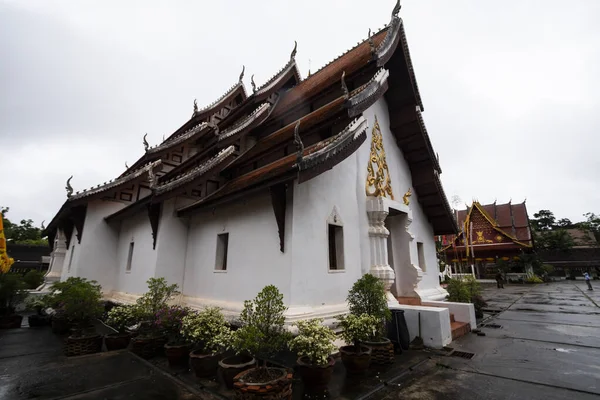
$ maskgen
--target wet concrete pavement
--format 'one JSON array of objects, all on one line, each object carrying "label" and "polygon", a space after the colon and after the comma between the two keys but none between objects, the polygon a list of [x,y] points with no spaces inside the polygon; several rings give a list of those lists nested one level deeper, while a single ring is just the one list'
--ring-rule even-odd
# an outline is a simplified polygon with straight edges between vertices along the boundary
[{"label": "wet concrete pavement", "polygon": [[402,385],[402,389],[378,398],[393,399],[559,399],[571,398],[587,400],[600,398],[600,305],[600,296],[597,291],[587,292],[584,282],[570,282],[564,282],[531,286],[526,285],[508,286],[504,289],[486,288],[483,293],[491,312],[483,322],[495,327],[482,327],[485,337],[470,334],[452,343],[453,349],[476,354],[470,359],[448,356],[434,356],[429,362],[429,368],[415,374]]}]

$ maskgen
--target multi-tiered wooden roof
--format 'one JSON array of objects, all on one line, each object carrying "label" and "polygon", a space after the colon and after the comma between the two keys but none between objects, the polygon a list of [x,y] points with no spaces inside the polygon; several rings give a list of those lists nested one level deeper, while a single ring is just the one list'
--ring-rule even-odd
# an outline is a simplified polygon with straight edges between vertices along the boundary
[{"label": "multi-tiered wooden roof", "polygon": [[81,193],[72,194],[72,189],[68,186],[69,198],[46,230],[51,237],[59,226],[68,234],[76,227],[80,241],[86,202],[94,198],[107,199],[124,202],[127,206],[118,212],[105,218],[108,222],[121,220],[146,208],[155,235],[162,202],[175,196],[186,198],[187,204],[176,209],[177,216],[184,217],[203,209],[232,201],[256,191],[270,189],[283,248],[286,185],[296,179],[301,183],[329,170],[357,150],[366,139],[367,123],[362,113],[384,95],[390,114],[390,128],[411,169],[413,189],[436,234],[448,234],[457,232],[455,220],[440,181],[441,168],[432,146],[421,114],[423,107],[411,60],[398,2],[388,26],[362,42],[305,79],[301,78],[295,61],[296,45],[286,63],[269,81],[257,87],[252,76],[252,91],[249,95],[243,84],[244,69],[236,83],[220,99],[199,110],[195,104],[191,118],[159,145],[151,148],[144,139],[146,153],[116,180]]}]

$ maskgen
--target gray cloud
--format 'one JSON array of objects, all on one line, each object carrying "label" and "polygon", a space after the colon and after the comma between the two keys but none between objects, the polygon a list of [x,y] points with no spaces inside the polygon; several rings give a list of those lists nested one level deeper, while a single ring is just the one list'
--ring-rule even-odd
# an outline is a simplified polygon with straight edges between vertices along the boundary
[{"label": "gray cloud", "polygon": [[[259,85],[285,64],[295,40],[300,44],[297,58],[304,76],[310,67],[313,72],[367,36],[367,30],[379,28],[388,21],[393,0],[362,1],[352,0],[290,2],[277,0],[254,2],[233,1],[205,2],[32,0],[27,2],[5,1],[0,6],[0,140],[2,144],[0,204],[11,206],[12,219],[50,220],[65,199],[64,182],[71,173],[76,191],[109,180],[123,171],[125,161],[134,162],[142,153],[141,136],[147,131],[152,145],[174,131],[190,116],[194,97],[200,106],[210,103],[236,81],[242,65],[246,65],[246,82],[253,73]],[[485,202],[527,199],[530,213],[547,207],[560,216],[578,220],[583,212],[600,210],[600,162],[597,158],[600,96],[600,81],[596,71],[600,61],[600,29],[593,17],[600,15],[600,4],[594,0],[566,3],[555,1],[528,1],[488,2],[431,0],[427,1],[406,0],[401,10],[425,107],[424,117],[444,171],[442,178],[449,198],[456,194],[468,203],[473,197]]]}]

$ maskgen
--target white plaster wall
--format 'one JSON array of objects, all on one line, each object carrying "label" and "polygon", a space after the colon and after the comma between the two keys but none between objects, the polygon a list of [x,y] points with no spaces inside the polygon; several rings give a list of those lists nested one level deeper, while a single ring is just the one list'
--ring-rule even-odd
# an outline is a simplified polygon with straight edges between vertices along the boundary
[{"label": "white plaster wall", "polygon": [[163,277],[171,284],[178,284],[181,289],[183,287],[186,252],[188,241],[188,220],[175,217],[175,209],[181,205],[176,204],[177,198],[172,198],[167,200],[163,203],[159,222],[156,246],[156,266],[154,276],[158,278]]},{"label": "white plaster wall", "polygon": [[67,272],[68,268],[63,269],[64,277],[75,276],[98,281],[105,293],[113,291],[116,281],[116,253],[118,232],[105,221],[105,217],[123,208],[123,203],[95,200],[88,203],[84,224],[81,243],[77,243],[77,238],[74,231],[69,250],[66,256],[67,267],[74,244],[75,250],[71,271]]},{"label": "white plaster wall", "polygon": [[[396,142],[394,137],[389,128],[389,116],[388,109],[385,99],[381,98],[363,113],[369,124],[368,136],[367,141],[358,151],[359,156],[362,167],[358,169],[359,180],[363,186],[356,189],[363,192],[367,174],[367,164],[370,151],[371,137],[371,132],[376,116],[383,136],[383,143],[386,154],[386,159],[391,178],[393,193],[396,201],[402,202],[402,197],[407,190],[412,187],[412,180],[410,168]],[[410,244],[410,257],[412,264],[418,265],[417,242],[423,242],[425,259],[427,267],[418,286],[419,292],[436,294],[445,292],[439,285],[438,271],[433,230],[418,201],[418,196],[413,189],[410,205],[413,220],[408,230],[416,237]],[[369,262],[368,255],[363,255],[363,265]],[[365,211],[363,223],[368,226]],[[438,296],[434,295],[436,301]]]},{"label": "white plaster wall", "polygon": [[[290,304],[290,247],[287,241],[285,254],[280,252],[278,230],[268,190],[239,201],[195,214],[190,218],[185,267],[185,278],[183,284],[183,295],[193,299],[194,306],[204,303],[217,303],[227,310],[241,310],[244,300],[253,299],[264,286],[272,283],[283,293],[285,303]],[[215,271],[217,234],[229,232],[227,267],[225,272]]]},{"label": "white plaster wall", "polygon": [[[60,281],[63,281],[73,276],[77,276],[77,267],[79,263],[80,245],[77,241],[77,230],[73,228],[73,231],[70,242],[69,248],[66,250],[64,262],[63,269],[62,269]],[[69,261],[73,253],[73,258],[71,264],[71,268],[69,272]],[[84,226],[84,232],[85,230],[85,224]],[[73,249],[75,245],[75,251]]]},{"label": "white plaster wall", "polygon": [[[345,309],[345,301],[348,291],[352,285],[362,274],[362,251],[368,251],[368,237],[366,229],[361,229],[361,210],[359,202],[364,203],[365,196],[357,203],[357,162],[356,155],[352,155],[330,170],[310,180],[300,184],[295,183],[293,205],[292,258],[292,270],[291,303],[301,311],[306,306],[306,312],[311,312],[310,308],[340,305]],[[328,240],[328,219],[335,206],[343,226],[344,270],[329,271]]]},{"label": "white plaster wall", "polygon": [[[156,263],[157,253],[152,247],[153,242],[150,224],[146,209],[123,221],[119,224],[118,243],[116,250],[115,270],[116,270],[117,281],[114,290],[118,292],[132,294],[141,294],[145,292],[147,288],[146,282],[150,277],[154,277]],[[130,244],[133,240],[134,244],[131,271],[126,271],[127,262]]]}]

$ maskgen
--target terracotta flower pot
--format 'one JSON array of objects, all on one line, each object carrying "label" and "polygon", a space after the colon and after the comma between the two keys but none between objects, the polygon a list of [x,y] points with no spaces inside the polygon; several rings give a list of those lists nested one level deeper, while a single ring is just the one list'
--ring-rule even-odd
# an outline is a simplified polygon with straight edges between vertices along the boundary
[{"label": "terracotta flower pot", "polygon": [[221,353],[215,354],[208,354],[204,353],[200,350],[195,350],[189,353],[191,367],[195,374],[199,378],[204,378],[211,377],[215,375],[218,367],[218,361],[222,355]]},{"label": "terracotta flower pot", "polygon": [[102,336],[96,334],[92,335],[89,335],[77,337],[73,336],[69,336],[66,340],[65,345],[65,349],[64,351],[66,356],[79,356],[88,354],[92,354],[100,352],[102,348]]},{"label": "terracotta flower pot", "polygon": [[355,346],[342,346],[340,348],[341,358],[344,365],[348,374],[355,375],[364,373],[368,368],[370,364],[371,360],[371,354],[372,352],[370,348],[365,346],[360,346],[360,351],[357,352]]},{"label": "terracotta flower pot", "polygon": [[104,336],[104,340],[107,350],[110,351],[125,349],[128,347],[131,340],[131,335],[128,333],[115,333],[109,334]]},{"label": "terracotta flower pot", "polygon": [[[145,336],[141,335],[131,339],[131,351],[135,354],[145,359],[149,359],[155,357],[157,354],[157,340],[162,341],[162,338],[153,336]],[[165,342],[161,345],[164,346]]]},{"label": "terracotta flower pot", "polygon": [[293,374],[282,368],[270,368],[266,368],[272,377],[266,381],[264,377],[258,377],[256,373],[266,370],[261,368],[253,368],[242,372],[234,378],[235,399],[250,400],[263,399],[276,400],[280,399],[291,400],[292,396],[292,380]]},{"label": "terracotta flower pot", "polygon": [[241,355],[235,355],[237,356],[227,357],[219,361],[218,365],[225,384],[229,389],[233,388],[234,381],[234,377],[240,373],[244,371],[254,367],[256,365],[256,361],[253,357],[249,356]]},{"label": "terracotta flower pot", "polygon": [[383,340],[377,342],[365,341],[360,344],[370,348],[372,352],[371,357],[371,364],[380,365],[389,365],[395,363],[394,347],[391,341],[387,338],[383,338]]},{"label": "terracotta flower pot", "polygon": [[13,329],[20,328],[21,326],[22,321],[23,317],[21,315],[13,314],[13,315],[0,316],[0,329]]},{"label": "terracotta flower pot", "polygon": [[185,343],[181,344],[175,343],[168,343],[164,345],[164,350],[170,367],[180,367],[187,366],[189,357],[190,349],[190,345]]},{"label": "terracotta flower pot", "polygon": [[160,335],[155,337],[154,338],[155,354],[158,355],[164,355],[165,353],[165,347],[164,347],[167,343],[169,338],[165,335]]},{"label": "terracotta flower pot", "polygon": [[305,391],[310,393],[315,392],[322,392],[326,391],[334,369],[335,361],[333,357],[329,357],[327,364],[321,366],[312,364],[307,357],[302,357],[297,359],[297,371],[304,383]]}]

